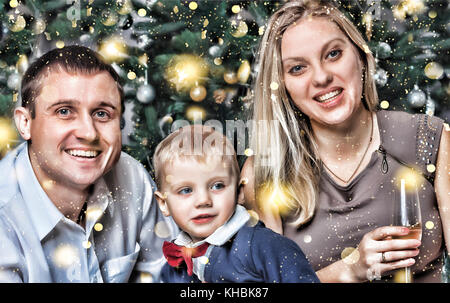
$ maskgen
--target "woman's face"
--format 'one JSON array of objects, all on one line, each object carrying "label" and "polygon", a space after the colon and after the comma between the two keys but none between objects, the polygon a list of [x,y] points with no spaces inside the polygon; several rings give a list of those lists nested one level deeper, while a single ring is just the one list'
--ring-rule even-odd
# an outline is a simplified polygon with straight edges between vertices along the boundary
[{"label": "woman's face", "polygon": [[322,17],[303,18],[289,27],[283,35],[281,43],[281,53],[285,86],[295,105],[305,114],[309,117],[312,124],[317,123],[323,125],[337,125],[346,121],[362,106],[361,98],[362,94],[362,63],[356,48],[349,39],[334,22]]}]

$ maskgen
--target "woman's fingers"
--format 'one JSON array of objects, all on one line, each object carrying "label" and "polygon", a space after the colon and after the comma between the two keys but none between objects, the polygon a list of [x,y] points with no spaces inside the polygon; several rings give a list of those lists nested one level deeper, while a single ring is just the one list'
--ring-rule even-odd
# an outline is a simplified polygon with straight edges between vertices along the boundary
[{"label": "woman's fingers", "polygon": [[382,240],[386,238],[386,237],[403,236],[407,235],[409,233],[409,229],[407,227],[397,226],[385,226],[377,228],[367,234],[374,240]]},{"label": "woman's fingers", "polygon": [[406,250],[418,248],[421,244],[422,243],[418,240],[412,239],[390,239],[392,240],[388,240],[378,241],[376,242],[374,251],[378,252],[382,252],[400,250]]},{"label": "woman's fingers", "polygon": [[391,263],[394,261],[402,260],[415,257],[419,254],[419,249],[414,249],[414,250],[394,251],[385,251],[384,254],[384,262],[383,261],[380,253],[380,259],[382,263],[387,263],[385,264]]}]

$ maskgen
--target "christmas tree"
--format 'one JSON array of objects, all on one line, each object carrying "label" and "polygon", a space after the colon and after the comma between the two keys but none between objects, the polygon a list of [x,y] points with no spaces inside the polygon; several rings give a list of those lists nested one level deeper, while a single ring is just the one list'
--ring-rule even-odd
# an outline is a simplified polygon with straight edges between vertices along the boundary
[{"label": "christmas tree", "polygon": [[[151,171],[151,156],[157,144],[177,122],[202,123],[217,121],[225,128],[227,121],[243,121],[252,100],[247,95],[258,68],[254,64],[255,53],[267,19],[284,1],[263,1],[165,0],[55,0],[51,1],[25,0],[0,0],[0,149],[3,154],[19,142],[12,123],[12,109],[19,100],[18,92],[21,78],[30,61],[53,48],[73,44],[88,46],[100,52],[122,77],[126,96],[124,140],[123,149],[144,164]],[[381,108],[427,113],[449,119],[449,67],[450,31],[448,2],[444,0],[354,0],[350,1],[335,1],[336,5],[353,21],[364,35],[377,61],[376,79]]]}]

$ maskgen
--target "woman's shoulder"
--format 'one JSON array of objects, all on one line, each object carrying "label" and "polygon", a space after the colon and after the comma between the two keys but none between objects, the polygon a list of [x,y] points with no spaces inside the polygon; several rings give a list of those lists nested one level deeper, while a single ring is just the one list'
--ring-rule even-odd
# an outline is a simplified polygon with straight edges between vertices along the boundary
[{"label": "woman's shoulder", "polygon": [[441,118],[424,114],[412,114],[401,111],[382,111],[377,112],[377,116],[380,132],[382,146],[386,152],[396,159],[404,164],[417,168],[428,177],[432,177],[434,171],[426,166],[431,165],[436,165],[436,161],[439,148],[439,144],[444,122]]}]

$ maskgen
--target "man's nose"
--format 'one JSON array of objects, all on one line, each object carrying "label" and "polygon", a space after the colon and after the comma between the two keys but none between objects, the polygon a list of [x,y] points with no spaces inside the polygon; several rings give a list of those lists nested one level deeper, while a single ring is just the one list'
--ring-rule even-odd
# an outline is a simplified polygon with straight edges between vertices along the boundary
[{"label": "man's nose", "polygon": [[332,82],[333,78],[332,73],[328,70],[321,64],[320,64],[315,67],[314,66],[313,77],[312,82],[314,86],[321,87],[325,87]]},{"label": "man's nose", "polygon": [[98,132],[96,126],[92,117],[88,114],[84,114],[80,116],[80,119],[76,120],[78,124],[76,128],[76,133],[77,138],[85,140],[90,142],[95,140],[98,139]]}]

